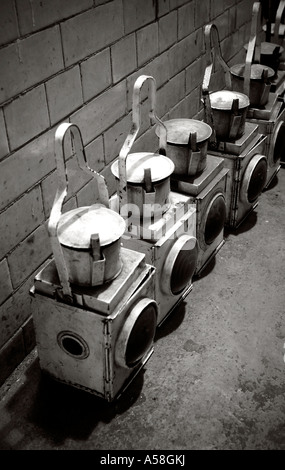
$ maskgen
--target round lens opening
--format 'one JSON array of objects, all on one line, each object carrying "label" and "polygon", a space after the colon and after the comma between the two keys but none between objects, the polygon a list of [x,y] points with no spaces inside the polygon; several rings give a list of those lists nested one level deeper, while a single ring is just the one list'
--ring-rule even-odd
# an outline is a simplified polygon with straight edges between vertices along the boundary
[{"label": "round lens opening", "polygon": [[276,163],[280,158],[284,156],[285,152],[285,124],[283,123],[280,127],[278,131],[277,136],[274,147],[273,158],[273,162]]},{"label": "round lens opening", "polygon": [[222,195],[218,195],[212,202],[208,211],[207,217],[205,225],[205,231],[204,235],[206,244],[209,245],[215,240],[220,233],[224,227],[225,222],[226,218],[226,206],[224,198]]},{"label": "round lens opening", "polygon": [[190,281],[195,271],[197,263],[198,251],[197,242],[193,249],[193,240],[191,239],[186,242],[182,248],[178,253],[174,263],[171,275],[171,280],[170,284],[171,288],[171,292],[175,295],[177,295],[182,292]]},{"label": "round lens opening", "polygon": [[69,355],[77,359],[83,359],[87,357],[89,353],[88,347],[85,341],[78,335],[74,333],[70,332],[61,332],[58,336],[58,343],[61,348],[65,352]]},{"label": "round lens opening", "polygon": [[251,204],[252,203],[258,198],[262,191],[266,182],[267,174],[267,167],[266,160],[263,158],[257,163],[251,175],[248,187],[248,200]]},{"label": "round lens opening", "polygon": [[153,304],[148,304],[141,312],[134,324],[128,339],[125,356],[126,365],[129,367],[134,367],[142,358],[150,348],[152,344],[156,329],[157,323],[157,318],[156,309]]}]

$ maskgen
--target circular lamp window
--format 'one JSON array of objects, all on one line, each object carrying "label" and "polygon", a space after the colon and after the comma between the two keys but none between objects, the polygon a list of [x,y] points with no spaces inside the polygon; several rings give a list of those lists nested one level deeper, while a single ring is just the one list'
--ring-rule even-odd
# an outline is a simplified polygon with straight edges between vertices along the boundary
[{"label": "circular lamp window", "polygon": [[63,331],[58,334],[57,339],[59,345],[63,351],[74,358],[79,359],[85,359],[89,354],[89,349],[87,344],[82,337],[77,334],[73,332],[67,331]]},{"label": "circular lamp window", "polygon": [[151,299],[145,298],[137,302],[133,308],[131,309],[120,333],[116,343],[115,356],[116,362],[123,367],[131,368],[136,366],[150,350],[152,346],[157,326],[157,305],[155,301]]},{"label": "circular lamp window", "polygon": [[161,288],[164,293],[174,295],[179,295],[185,288],[189,284],[196,269],[198,255],[197,238],[185,234],[179,237],[170,250],[165,261],[161,275]]},{"label": "circular lamp window", "polygon": [[223,229],[225,224],[226,216],[226,205],[224,195],[218,192],[210,202],[207,208],[204,218],[204,240],[206,245],[210,245],[217,237]]},{"label": "circular lamp window", "polygon": [[247,203],[248,202],[252,204],[257,200],[263,189],[265,185],[267,177],[267,161],[266,156],[257,154],[250,161],[245,171],[242,182],[240,195],[241,199],[247,199]]},{"label": "circular lamp window", "polygon": [[277,161],[283,157],[282,160],[283,160],[285,153],[285,124],[282,120],[282,122],[279,122],[274,134],[274,138],[272,142],[273,146],[273,156],[272,161],[273,159],[273,165],[277,163]]}]

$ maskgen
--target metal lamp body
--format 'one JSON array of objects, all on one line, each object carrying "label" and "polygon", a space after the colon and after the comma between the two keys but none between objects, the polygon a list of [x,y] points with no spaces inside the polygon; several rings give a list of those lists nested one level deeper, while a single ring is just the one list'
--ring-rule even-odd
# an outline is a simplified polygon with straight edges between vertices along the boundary
[{"label": "metal lamp body", "polygon": [[284,124],[285,112],[284,103],[280,101],[277,101],[274,106],[271,116],[267,119],[248,118],[247,121],[259,126],[259,132],[267,136],[264,153],[267,157],[268,163],[267,176],[264,189],[268,187],[280,168],[280,162],[285,160],[285,122]]},{"label": "metal lamp body", "polygon": [[[224,168],[219,175],[195,198],[197,210],[197,235],[199,247],[199,254],[196,273],[199,276],[212,259],[224,244],[224,229],[226,213],[226,199],[227,175],[228,171]],[[215,221],[214,235],[213,239],[211,234],[207,235],[207,223],[212,217]],[[214,223],[211,219],[210,223],[213,227]]]},{"label": "metal lamp body", "polygon": [[[228,90],[222,90],[210,94],[211,111],[213,119],[213,125],[215,130],[216,138],[220,141],[237,139],[243,135],[245,126],[246,116],[249,105],[249,99],[246,95]],[[234,99],[238,99],[238,110],[233,114],[232,105]]]},{"label": "metal lamp body", "polygon": [[[58,186],[52,207],[48,223],[48,231],[54,259],[62,288],[62,296],[66,298],[72,298],[71,284],[86,286],[97,286],[111,280],[119,274],[121,269],[120,252],[120,238],[125,229],[124,219],[117,213],[109,209],[109,196],[107,187],[104,177],[88,166],[81,133],[77,125],[67,122],[59,125],[55,133],[55,156],[57,167]],[[69,177],[66,164],[65,142],[68,132],[72,141],[78,165],[77,170],[87,173],[93,180],[96,186],[97,196],[91,205],[73,209],[64,213],[62,211],[64,201],[68,193]]]},{"label": "metal lamp body", "polygon": [[60,287],[53,261],[37,275],[31,292],[32,308],[40,366],[43,371],[56,380],[87,391],[108,401],[112,401],[122,393],[149,358],[153,351],[153,342],[157,321],[157,304],[153,298],[155,269],[146,263],[144,254],[122,248],[123,268],[122,273],[113,281],[102,286],[85,289],[78,287],[73,289],[74,304],[70,305],[58,300],[55,293]]},{"label": "metal lamp body", "polygon": [[[285,31],[285,24],[280,23],[279,25],[279,29],[278,34],[274,36],[275,23],[272,23],[271,25],[270,44],[273,44],[277,46],[280,46],[280,60],[281,64],[283,64],[285,60],[285,51],[284,47]],[[263,31],[266,31],[266,25],[263,25]],[[280,68],[280,63],[279,66]]]},{"label": "metal lamp body", "polygon": [[[268,101],[271,86],[271,82],[275,74],[274,70],[269,67],[264,66],[260,64],[252,64],[251,68],[252,74],[250,79],[249,98],[250,102],[250,106],[255,107],[260,107],[265,106]],[[232,87],[235,91],[244,93],[244,64],[238,64],[231,67],[232,83]],[[260,77],[261,71],[267,69],[269,72],[268,76],[269,78],[266,82]]]},{"label": "metal lamp body", "polygon": [[[257,134],[243,151],[238,155],[231,153],[210,150],[211,154],[224,160],[224,166],[229,170],[228,175],[228,181],[226,194],[227,206],[227,211],[225,225],[231,228],[236,229],[243,221],[258,205],[258,199],[265,185],[267,174],[267,158],[265,154],[266,136],[261,134]],[[260,171],[260,177],[255,173]],[[248,196],[250,192],[253,196]]]},{"label": "metal lamp body", "polygon": [[[150,204],[159,209],[161,206],[165,212],[169,207],[170,182],[170,178],[167,178],[159,182],[153,184],[153,190],[151,193],[147,193],[142,185],[128,184],[127,189],[127,196],[128,204],[135,205],[138,209],[143,218],[145,204]],[[118,187],[119,191],[119,183],[117,179]]]},{"label": "metal lamp body", "polygon": [[[145,254],[147,263],[153,265],[156,269],[154,289],[154,298],[158,305],[158,327],[170,315],[173,310],[188,294],[192,289],[192,277],[194,274],[198,257],[198,249],[196,237],[196,210],[195,205],[191,204],[188,196],[183,195],[170,191],[170,209],[154,222],[149,219],[143,221],[132,219],[132,223],[128,227],[129,229],[123,237],[123,246],[130,249],[136,250]],[[117,208],[117,197],[111,198],[110,207]]]},{"label": "metal lamp body", "polygon": [[[267,42],[265,41],[260,43],[260,64],[264,65],[273,69],[275,73],[274,77],[275,77],[278,71],[280,65],[280,61],[282,56],[284,53],[284,48],[279,44],[271,42]],[[277,53],[273,50],[278,49],[278,53]],[[246,44],[245,48],[247,51],[247,46]]]},{"label": "metal lamp body", "polygon": [[[166,153],[168,158],[172,160],[175,166],[173,173],[177,175],[186,175],[193,176],[202,172],[206,166],[206,162],[208,143],[212,130],[210,126],[202,121],[200,121],[193,119],[184,119],[172,119],[168,121],[164,121],[167,131],[167,148]],[[156,132],[159,137],[160,134],[160,128],[156,127]],[[191,142],[191,138],[195,133],[195,143]]]},{"label": "metal lamp body", "polygon": [[[228,139],[230,135],[230,126],[232,115],[231,111],[212,109],[213,121],[217,139],[221,140]],[[240,137],[243,134],[246,117],[246,109],[240,113],[240,124],[234,138]]]},{"label": "metal lamp body", "polygon": [[[285,51],[284,46],[285,30],[285,26],[283,22],[282,24],[284,13],[285,3],[283,0],[279,2],[275,17],[272,23],[268,21],[263,26],[263,30],[265,33],[265,37],[266,41],[265,46],[266,57],[264,56],[262,60],[270,60],[274,59],[276,62],[275,70],[276,68],[276,73],[271,90],[273,92],[277,92],[279,96],[284,93],[285,65]],[[272,48],[276,49],[274,55],[272,53]],[[279,46],[279,51],[275,48]],[[280,53],[276,54],[277,50],[279,52]]]},{"label": "metal lamp body", "polygon": [[[278,5],[273,22],[269,21],[263,26],[263,30],[266,34],[266,40],[278,45],[284,46],[285,29],[284,20],[284,12],[285,4],[283,0],[281,0]],[[284,48],[281,48],[280,53],[281,57],[280,58],[281,62],[284,64],[285,57],[285,53]]]},{"label": "metal lamp body", "polygon": [[121,239],[118,240],[99,249],[101,258],[95,263],[90,249],[82,250],[84,249],[76,249],[68,247],[62,245],[62,249],[64,256],[66,266],[68,270],[70,282],[81,286],[92,286],[99,285],[112,280],[119,275],[122,268],[120,252],[121,246]]},{"label": "metal lamp body", "polygon": [[[174,164],[170,159],[162,155],[149,152],[136,152],[128,155],[128,159],[126,163],[127,180],[126,185],[126,200],[127,204],[136,205],[142,217],[144,212],[144,208],[145,204],[151,204],[155,206],[164,207],[164,210],[167,210],[169,204],[170,182],[170,175],[174,169]],[[112,164],[111,170],[115,177],[117,184],[117,190],[119,194],[121,182],[119,176],[119,159]],[[145,170],[149,170],[149,180],[146,182]]]},{"label": "metal lamp body", "polygon": [[205,169],[206,163],[206,158],[208,145],[208,141],[203,141],[205,142],[200,143],[197,152],[192,152],[191,168],[189,170],[189,150],[188,146],[184,145],[177,145],[169,143],[167,145],[167,156],[174,162],[175,166],[175,174],[185,174],[194,175],[201,172]]},{"label": "metal lamp body", "polygon": [[69,282],[75,284],[83,286],[96,286],[113,279],[121,272],[121,261],[120,257],[121,237],[125,229],[125,222],[118,214],[101,204],[93,204],[95,205],[80,207],[65,213],[60,217],[57,229],[58,238],[64,259],[64,263],[68,272],[68,276]]},{"label": "metal lamp body", "polygon": [[[195,186],[195,181],[173,181],[174,187],[188,193],[191,203],[196,205],[196,235],[198,243],[198,257],[195,275],[199,276],[223,245],[224,243],[224,228],[226,213],[226,199],[227,177],[228,170],[222,168],[223,165],[218,164],[207,176],[204,176],[206,184],[201,185],[201,190],[199,190],[199,185]],[[209,168],[209,156],[207,156]]]}]

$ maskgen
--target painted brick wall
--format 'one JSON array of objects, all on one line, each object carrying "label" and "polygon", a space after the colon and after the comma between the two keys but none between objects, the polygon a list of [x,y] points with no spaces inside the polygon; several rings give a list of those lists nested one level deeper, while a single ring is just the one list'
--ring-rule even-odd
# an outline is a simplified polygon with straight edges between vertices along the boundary
[{"label": "painted brick wall", "polygon": [[[56,168],[53,147],[55,130],[62,121],[77,123],[81,128],[87,157],[90,165],[105,176],[111,196],[116,188],[110,169],[111,164],[117,156],[131,125],[132,90],[134,82],[140,74],[151,74],[157,81],[157,114],[162,119],[178,117],[201,117],[200,89],[205,66],[204,25],[212,21],[218,25],[224,58],[231,65],[244,59],[243,45],[247,42],[253,1],[245,0],[79,0],[0,0],[0,265],[0,385],[36,344],[30,310],[29,290],[33,283],[34,275],[51,254],[47,228],[47,222],[56,189]],[[94,189],[89,179],[84,176],[77,177],[71,146],[67,144],[70,189],[65,205],[67,209],[90,203]],[[141,107],[143,119],[140,135],[133,150],[157,149],[157,139],[147,117],[148,105],[146,100]],[[143,90],[142,99],[148,95]]]}]

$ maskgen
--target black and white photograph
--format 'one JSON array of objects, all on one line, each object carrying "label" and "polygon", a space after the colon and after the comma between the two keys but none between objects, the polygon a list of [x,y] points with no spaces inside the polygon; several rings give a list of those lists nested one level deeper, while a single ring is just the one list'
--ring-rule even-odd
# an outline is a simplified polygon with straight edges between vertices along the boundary
[{"label": "black and white photograph", "polygon": [[[191,467],[195,451],[285,451],[285,0],[0,0],[0,451],[92,451],[93,466],[157,467]],[[17,452],[20,464],[31,455]]]}]

